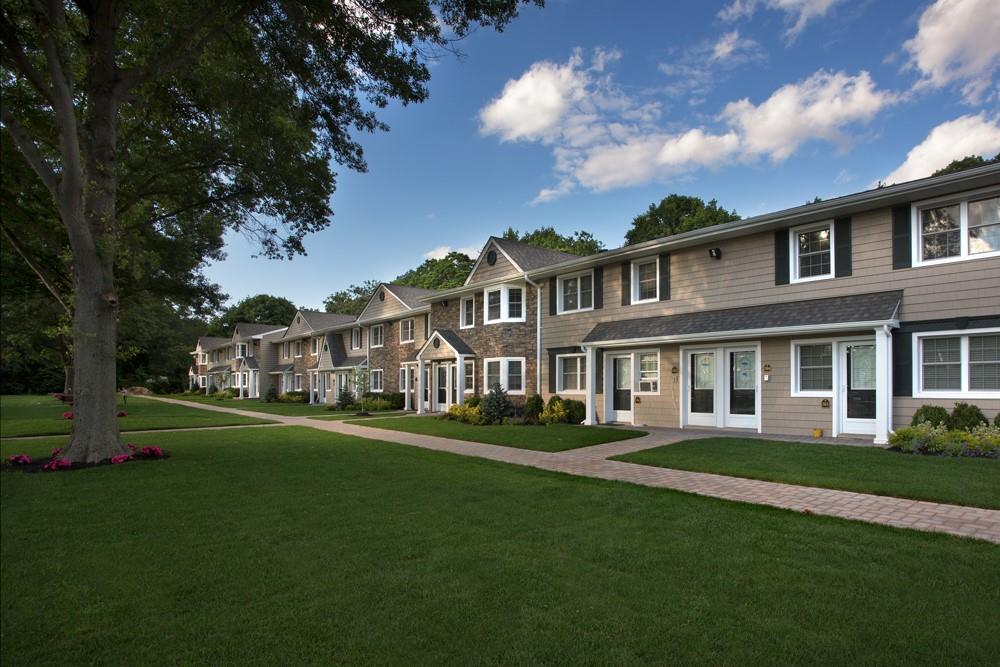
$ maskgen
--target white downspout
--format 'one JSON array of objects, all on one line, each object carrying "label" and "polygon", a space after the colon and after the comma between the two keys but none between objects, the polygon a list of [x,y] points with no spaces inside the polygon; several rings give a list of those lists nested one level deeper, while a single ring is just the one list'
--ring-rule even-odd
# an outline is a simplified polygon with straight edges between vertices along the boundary
[{"label": "white downspout", "polygon": [[536,393],[542,395],[541,384],[542,339],[541,332],[542,323],[541,314],[541,303],[542,289],[541,285],[532,281],[525,272],[524,277],[525,281],[536,288]]}]

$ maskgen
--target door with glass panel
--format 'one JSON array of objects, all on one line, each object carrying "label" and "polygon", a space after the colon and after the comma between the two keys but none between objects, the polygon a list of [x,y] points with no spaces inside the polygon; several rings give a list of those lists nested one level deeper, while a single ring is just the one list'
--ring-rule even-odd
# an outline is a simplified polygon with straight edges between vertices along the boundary
[{"label": "door with glass panel", "polygon": [[840,432],[848,434],[864,434],[873,435],[875,431],[876,391],[876,355],[874,342],[848,342],[839,346],[840,368],[839,378]]},{"label": "door with glass panel", "polygon": [[716,426],[718,422],[716,411],[716,350],[711,350],[688,351],[688,380],[687,421],[688,425]]},{"label": "door with glass panel", "polygon": [[739,428],[755,428],[758,422],[757,415],[758,367],[756,349],[752,348],[745,349],[725,348],[724,353],[726,365],[725,374],[727,381],[725,401],[724,426]]},{"label": "door with glass panel", "polygon": [[633,421],[632,400],[632,356],[628,355],[610,356],[611,376],[611,396],[612,402],[610,414],[610,420],[620,422],[629,422]]}]

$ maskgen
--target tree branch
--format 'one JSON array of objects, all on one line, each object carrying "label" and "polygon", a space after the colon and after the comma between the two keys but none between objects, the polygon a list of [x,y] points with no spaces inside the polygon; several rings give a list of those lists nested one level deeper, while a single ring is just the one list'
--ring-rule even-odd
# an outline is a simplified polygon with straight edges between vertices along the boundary
[{"label": "tree branch", "polygon": [[15,69],[22,74],[35,89],[50,105],[54,105],[53,90],[44,79],[41,72],[31,63],[17,39],[15,27],[4,17],[0,21],[0,39],[6,50]]},{"label": "tree branch", "polygon": [[58,201],[58,194],[60,179],[41,153],[34,141],[16,118],[4,107],[0,107],[0,116],[6,129],[14,141],[19,150],[54,198]]},{"label": "tree branch", "polygon": [[54,282],[42,268],[30,258],[4,224],[0,223],[0,231],[22,259],[35,274],[65,312],[67,316],[72,317],[72,311],[59,294]]}]

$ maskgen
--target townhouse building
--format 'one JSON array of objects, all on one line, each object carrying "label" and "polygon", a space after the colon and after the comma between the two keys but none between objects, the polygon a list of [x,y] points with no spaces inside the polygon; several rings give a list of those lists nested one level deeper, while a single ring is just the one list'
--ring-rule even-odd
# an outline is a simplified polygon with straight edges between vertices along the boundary
[{"label": "townhouse building", "polygon": [[192,358],[192,364],[189,370],[189,390],[201,389],[207,391],[208,387],[209,372],[212,365],[210,358],[212,352],[228,344],[230,339],[225,337],[217,337],[201,336],[196,342],[195,349],[191,352]]},{"label": "townhouse building", "polygon": [[309,392],[309,403],[326,402],[327,394],[332,393],[332,386],[326,383],[329,375],[320,372],[319,363],[327,333],[355,320],[355,316],[311,310],[300,309],[280,337],[270,341],[275,348],[276,364],[270,372],[277,392],[304,391]]}]

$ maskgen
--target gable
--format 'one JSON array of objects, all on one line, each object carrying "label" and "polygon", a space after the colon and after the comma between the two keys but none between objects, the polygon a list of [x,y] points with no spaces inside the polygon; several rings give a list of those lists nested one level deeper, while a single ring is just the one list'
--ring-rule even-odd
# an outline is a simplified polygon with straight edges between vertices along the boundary
[{"label": "gable", "polygon": [[401,300],[388,289],[384,285],[380,285],[371,298],[359,317],[358,321],[384,319],[410,312],[411,309],[406,306]]},{"label": "gable", "polygon": [[[515,265],[495,242],[491,240],[484,248],[479,257],[475,266],[466,281],[466,285],[482,282],[486,282],[521,275],[522,271]],[[494,258],[490,254],[495,252],[495,262],[491,265],[490,260]]]},{"label": "gable", "polygon": [[308,335],[311,333],[312,329],[301,312],[299,310],[296,314],[284,335],[284,339],[290,339]]}]

